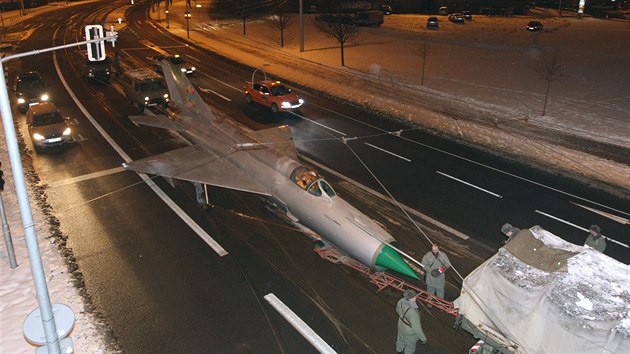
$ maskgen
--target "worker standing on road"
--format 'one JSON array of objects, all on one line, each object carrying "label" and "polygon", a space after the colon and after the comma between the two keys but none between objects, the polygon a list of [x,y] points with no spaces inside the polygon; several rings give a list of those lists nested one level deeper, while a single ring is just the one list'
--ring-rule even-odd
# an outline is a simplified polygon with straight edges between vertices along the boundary
[{"label": "worker standing on road", "polygon": [[501,232],[507,236],[508,237],[504,242],[504,244],[508,243],[514,236],[520,232],[520,229],[515,227],[508,223],[505,223],[501,228]]},{"label": "worker standing on road", "polygon": [[444,299],[445,277],[445,271],[449,269],[451,265],[447,255],[440,251],[438,244],[433,244],[431,250],[424,255],[421,262],[424,267],[426,274],[427,291],[432,294]]},{"label": "worker standing on road", "polygon": [[399,354],[411,354],[415,353],[417,341],[420,340],[422,344],[426,344],[427,340],[422,328],[418,306],[416,300],[418,294],[414,291],[409,289],[404,291],[403,296],[397,303],[396,310],[399,318],[398,325],[398,331],[396,343],[396,352]]},{"label": "worker standing on road", "polygon": [[585,246],[588,246],[602,253],[604,253],[606,246],[606,242],[605,238],[601,234],[601,230],[600,226],[596,225],[591,225],[589,229],[590,234],[585,241]]}]

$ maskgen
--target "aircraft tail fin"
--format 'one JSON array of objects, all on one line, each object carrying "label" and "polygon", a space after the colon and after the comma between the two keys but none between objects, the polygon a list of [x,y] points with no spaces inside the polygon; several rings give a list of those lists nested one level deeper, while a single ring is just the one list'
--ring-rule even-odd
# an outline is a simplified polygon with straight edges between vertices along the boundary
[{"label": "aircraft tail fin", "polygon": [[200,119],[206,119],[211,122],[216,120],[215,116],[208,105],[204,102],[196,88],[192,85],[184,73],[178,70],[173,70],[170,64],[166,61],[162,61],[160,64],[168,87],[170,98],[172,101],[182,108],[188,110]]}]

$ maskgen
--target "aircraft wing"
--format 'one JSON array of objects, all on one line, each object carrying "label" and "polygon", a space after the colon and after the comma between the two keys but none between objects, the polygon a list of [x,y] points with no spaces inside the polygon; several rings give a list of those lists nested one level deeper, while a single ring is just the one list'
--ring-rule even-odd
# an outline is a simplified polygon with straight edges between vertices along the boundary
[{"label": "aircraft wing", "polygon": [[187,147],[152,156],[147,158],[123,164],[124,168],[129,170],[194,182],[270,196],[270,190],[254,180],[230,162],[213,155],[197,145]]},{"label": "aircraft wing", "polygon": [[139,115],[135,116],[131,116],[127,117],[135,124],[138,125],[142,125],[160,128],[166,129],[177,130],[175,131],[182,130],[175,122],[168,117],[164,115]]},{"label": "aircraft wing", "polygon": [[269,148],[274,149],[288,156],[293,159],[297,160],[297,154],[290,128],[286,125],[275,127],[257,131],[253,131],[248,134],[254,139],[260,142]]}]

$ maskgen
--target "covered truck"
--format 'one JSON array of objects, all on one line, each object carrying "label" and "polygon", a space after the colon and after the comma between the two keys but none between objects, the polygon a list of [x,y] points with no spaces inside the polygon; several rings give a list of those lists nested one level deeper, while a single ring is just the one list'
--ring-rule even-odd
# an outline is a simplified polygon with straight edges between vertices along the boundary
[{"label": "covered truck", "polygon": [[538,226],[521,231],[494,255],[471,273],[464,280],[460,297],[453,302],[460,315],[458,321],[464,329],[485,342],[484,347],[476,353],[630,353],[630,267],[591,248],[572,244],[565,241]]}]

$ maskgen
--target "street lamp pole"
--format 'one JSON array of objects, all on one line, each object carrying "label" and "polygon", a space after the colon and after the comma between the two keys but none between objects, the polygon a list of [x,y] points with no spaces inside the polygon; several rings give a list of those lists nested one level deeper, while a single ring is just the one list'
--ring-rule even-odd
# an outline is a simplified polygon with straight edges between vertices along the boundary
[{"label": "street lamp pole", "polygon": [[168,0],[166,3],[168,5],[166,5],[167,7],[165,11],[167,24],[166,27],[168,29],[170,28],[169,19]]},{"label": "street lamp pole", "polygon": [[304,52],[304,23],[303,19],[304,15],[303,10],[303,0],[299,0],[299,17],[300,37],[300,52]]},{"label": "street lamp pole", "polygon": [[189,25],[189,21],[191,16],[190,7],[190,0],[186,0],[186,9],[185,13],[186,23],[187,37],[189,40],[190,36]]}]

